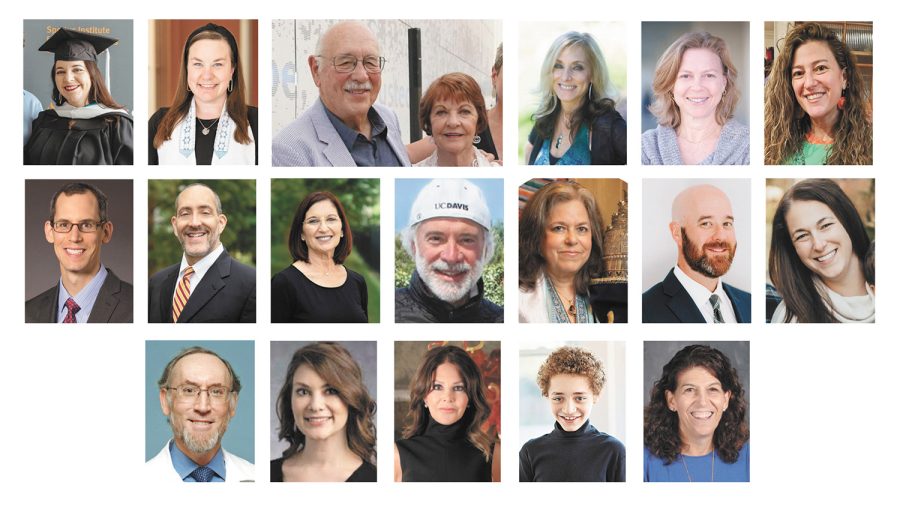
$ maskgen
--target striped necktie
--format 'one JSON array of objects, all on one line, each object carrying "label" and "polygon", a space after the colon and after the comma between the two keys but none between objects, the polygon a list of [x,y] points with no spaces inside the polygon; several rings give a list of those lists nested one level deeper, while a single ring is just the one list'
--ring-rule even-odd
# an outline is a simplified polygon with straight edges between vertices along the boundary
[{"label": "striped necktie", "polygon": [[180,282],[176,287],[175,294],[173,299],[172,314],[172,321],[177,323],[178,319],[186,304],[190,296],[190,277],[194,272],[193,266],[188,266],[185,270]]},{"label": "striped necktie", "polygon": [[709,299],[713,309],[714,315],[714,323],[725,323],[725,321],[721,310],[720,303],[720,299],[718,295],[712,294]]}]

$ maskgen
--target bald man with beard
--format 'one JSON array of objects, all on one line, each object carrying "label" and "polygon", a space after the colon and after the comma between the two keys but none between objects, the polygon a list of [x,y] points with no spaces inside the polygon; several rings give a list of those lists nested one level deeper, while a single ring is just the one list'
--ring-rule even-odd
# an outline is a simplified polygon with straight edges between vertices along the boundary
[{"label": "bald man with beard", "polygon": [[697,185],[685,189],[674,200],[672,206],[672,220],[669,225],[670,234],[678,249],[678,259],[675,267],[671,269],[665,279],[645,292],[642,297],[643,323],[750,323],[751,295],[719,280],[730,269],[736,250],[735,221],[730,201],[725,193],[712,185]]}]

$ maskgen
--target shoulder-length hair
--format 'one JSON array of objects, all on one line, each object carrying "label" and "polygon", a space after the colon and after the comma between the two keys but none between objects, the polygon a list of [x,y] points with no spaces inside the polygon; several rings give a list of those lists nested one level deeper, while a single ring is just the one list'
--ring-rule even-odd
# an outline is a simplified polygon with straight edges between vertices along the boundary
[{"label": "shoulder-length hair", "polygon": [[468,441],[483,453],[486,461],[491,460],[493,440],[481,427],[489,417],[491,409],[486,398],[481,372],[469,354],[457,346],[448,345],[433,348],[426,353],[410,383],[410,400],[408,416],[410,421],[403,430],[403,438],[406,439],[423,434],[428,426],[429,415],[424,403],[425,397],[433,390],[434,376],[438,367],[446,362],[456,366],[462,378],[469,401],[465,418],[469,422],[466,431]]},{"label": "shoulder-length hair", "polygon": [[789,323],[794,317],[801,323],[826,323],[837,322],[832,309],[819,292],[814,282],[814,276],[802,262],[798,256],[786,222],[786,215],[794,201],[815,201],[823,203],[830,209],[849,235],[853,251],[861,265],[869,251],[870,241],[859,213],[849,198],[835,181],[828,179],[808,179],[799,182],[790,188],[782,197],[777,207],[773,218],[771,243],[768,267],[770,279],[778,292],[782,295],[786,310],[785,321]]},{"label": "shoulder-length hair", "polygon": [[827,44],[844,74],[846,81],[846,88],[843,92],[845,103],[839,111],[837,122],[834,126],[833,139],[826,163],[830,165],[867,165],[872,163],[872,129],[869,97],[854,57],[848,48],[833,31],[818,23],[806,23],[793,27],[784,40],[784,47],[775,60],[765,88],[765,143],[764,158],[767,165],[782,164],[801,150],[805,136],[811,129],[810,118],[800,106],[794,94],[792,82],[792,67],[796,50],[801,46],[812,41],[820,41]]},{"label": "shoulder-length hair", "polygon": [[432,135],[432,127],[430,119],[430,115],[435,104],[439,100],[449,99],[458,103],[469,102],[475,106],[477,118],[476,132],[483,132],[487,127],[487,112],[483,95],[477,82],[469,75],[459,72],[455,72],[441,76],[431,83],[421,100],[419,108],[419,120],[423,129],[428,135]]},{"label": "shoulder-length hair", "polygon": [[595,198],[587,189],[574,181],[557,181],[541,187],[527,202],[520,218],[519,233],[519,286],[529,291],[535,289],[536,280],[546,263],[541,253],[541,248],[547,229],[550,212],[555,205],[574,200],[580,200],[587,212],[591,228],[591,251],[588,259],[575,277],[576,294],[587,295],[591,276],[602,272],[602,228]]},{"label": "shoulder-length hair", "polygon": [[726,80],[725,92],[717,106],[715,118],[719,125],[724,125],[727,120],[733,117],[734,110],[740,98],[740,94],[736,80],[738,74],[725,41],[721,38],[706,32],[691,32],[681,36],[668,47],[658,60],[652,86],[654,95],[649,109],[660,125],[676,128],[680,125],[681,119],[680,111],[672,94],[679,72],[684,54],[689,49],[706,49],[717,55],[722,65],[723,74]]},{"label": "shoulder-length hair", "polygon": [[737,373],[724,353],[710,346],[697,344],[687,346],[679,351],[664,367],[660,379],[655,382],[651,391],[649,404],[645,409],[644,432],[644,443],[651,453],[671,464],[682,450],[683,443],[680,438],[678,414],[669,409],[666,398],[666,392],[676,392],[679,373],[694,367],[701,367],[717,378],[725,392],[730,392],[729,408],[723,412],[719,423],[714,432],[713,439],[715,450],[720,458],[727,463],[735,462],[742,447],[749,438],[749,429],[746,419],[747,406],[744,391]]},{"label": "shoulder-length hair", "polygon": [[[124,107],[115,101],[107,88],[102,74],[96,62],[84,59],[83,63],[91,81],[91,86],[88,95],[88,104],[93,103],[97,103],[112,109],[122,109]],[[55,105],[59,106],[65,103],[65,99],[59,91],[56,85],[55,77],[56,65],[57,61],[54,61],[51,71],[52,95],[52,99]]]},{"label": "shoulder-length hair", "polygon": [[224,27],[210,23],[194,31],[188,38],[184,46],[182,64],[179,73],[179,78],[171,106],[161,120],[156,134],[153,140],[153,147],[159,149],[165,141],[170,140],[175,126],[186,117],[189,111],[193,95],[187,83],[187,70],[189,49],[196,42],[200,40],[217,40],[224,41],[229,47],[233,72],[226,101],[226,111],[235,123],[234,139],[241,144],[250,144],[251,140],[249,130],[248,107],[245,101],[245,86],[236,42],[233,35]]},{"label": "shoulder-length hair", "polygon": [[294,262],[300,260],[304,262],[309,262],[308,246],[305,241],[301,240],[301,235],[306,214],[313,205],[324,200],[330,201],[337,209],[341,224],[343,234],[333,254],[333,260],[338,264],[342,264],[351,252],[353,242],[351,229],[343,206],[335,195],[326,191],[319,191],[308,194],[300,203],[293,218],[289,234],[289,248]]},{"label": "shoulder-length hair", "polygon": [[540,138],[544,139],[552,137],[561,106],[553,86],[553,78],[554,66],[562,51],[573,46],[581,47],[585,53],[590,74],[590,86],[584,101],[572,117],[570,128],[570,140],[573,140],[582,124],[591,124],[596,118],[615,109],[615,102],[612,98],[616,93],[609,77],[605,59],[595,39],[588,33],[571,31],[563,34],[554,41],[545,57],[541,69],[539,90],[540,98],[538,108],[534,114],[535,124],[534,128]]},{"label": "shoulder-length hair", "polygon": [[279,421],[278,438],[289,442],[290,446],[283,453],[284,458],[293,455],[305,447],[305,435],[297,429],[292,407],[293,380],[296,370],[303,365],[308,366],[331,387],[337,390],[337,394],[348,408],[348,418],[346,426],[347,443],[350,449],[363,460],[374,465],[376,461],[375,415],[376,403],[371,398],[363,381],[361,369],[346,348],[337,343],[321,342],[304,346],[295,352],[288,366],[284,382],[276,400],[276,411]]}]

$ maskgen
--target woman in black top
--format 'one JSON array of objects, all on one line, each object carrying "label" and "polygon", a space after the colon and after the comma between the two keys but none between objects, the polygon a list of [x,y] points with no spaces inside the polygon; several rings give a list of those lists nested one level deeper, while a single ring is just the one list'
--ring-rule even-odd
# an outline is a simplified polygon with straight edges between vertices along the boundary
[{"label": "woman in black top", "polygon": [[229,30],[222,26],[210,23],[193,30],[185,43],[180,75],[171,107],[159,109],[149,120],[149,164],[226,165],[254,165],[258,163],[258,109],[245,103],[245,88],[236,40]]},{"label": "woman in black top", "polygon": [[272,280],[271,314],[273,323],[309,322],[348,323],[366,323],[368,319],[368,300],[366,282],[361,275],[348,269],[342,265],[352,249],[352,235],[345,211],[337,197],[328,192],[313,192],[300,203],[294,216],[289,235],[289,247],[294,260],[293,264],[275,275]]},{"label": "woman in black top", "polygon": [[485,395],[481,373],[472,358],[462,349],[453,345],[436,347],[428,351],[412,379],[410,389],[409,423],[403,433],[403,439],[395,441],[394,468],[394,481],[423,482],[500,481],[500,444],[480,428],[490,415],[490,408]]},{"label": "woman in black top", "polygon": [[599,431],[590,424],[589,418],[593,405],[597,400],[606,380],[603,364],[588,351],[580,348],[566,346],[554,351],[541,366],[538,373],[537,382],[544,396],[549,399],[551,411],[556,421],[552,432],[529,441],[520,449],[519,476],[520,482],[559,482],[563,481],[594,482],[625,482],[625,449],[623,444],[614,437]]},{"label": "woman in black top", "polygon": [[276,401],[276,411],[279,421],[279,440],[287,440],[290,445],[280,458],[270,461],[270,478],[272,482],[291,481],[376,482],[376,461],[374,416],[376,405],[367,392],[359,365],[345,348],[335,343],[315,343],[303,347],[296,351],[288,367],[286,377]]}]

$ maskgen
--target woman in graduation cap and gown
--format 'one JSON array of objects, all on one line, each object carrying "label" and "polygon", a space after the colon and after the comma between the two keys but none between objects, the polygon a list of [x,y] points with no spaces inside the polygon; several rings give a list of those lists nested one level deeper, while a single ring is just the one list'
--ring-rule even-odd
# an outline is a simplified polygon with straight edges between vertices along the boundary
[{"label": "woman in graduation cap and gown", "polygon": [[179,80],[171,107],[159,109],[149,120],[149,164],[224,165],[254,165],[258,163],[258,109],[245,104],[245,87],[240,66],[238,48],[234,36],[225,27],[209,23],[193,31],[185,43]]},{"label": "woman in graduation cap and gown", "polygon": [[116,43],[116,39],[61,28],[38,49],[55,54],[51,75],[54,84],[52,94],[53,108],[41,112],[32,124],[32,134],[24,149],[24,164],[29,165],[131,165],[133,161],[133,120],[129,113],[114,100],[107,88],[97,63],[97,55]]}]

